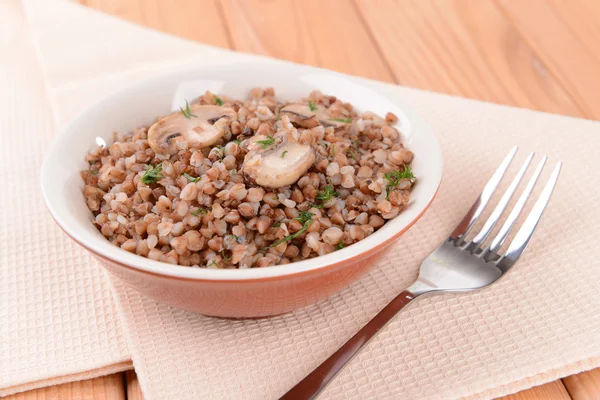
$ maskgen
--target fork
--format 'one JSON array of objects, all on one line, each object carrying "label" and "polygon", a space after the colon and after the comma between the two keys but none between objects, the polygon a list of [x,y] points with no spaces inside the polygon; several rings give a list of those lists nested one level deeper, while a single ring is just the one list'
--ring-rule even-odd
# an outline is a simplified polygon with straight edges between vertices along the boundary
[{"label": "fork", "polygon": [[530,154],[525,161],[481,229],[472,239],[468,240],[467,236],[473,229],[506,172],[518,149],[514,147],[505,158],[485,186],[481,194],[449,237],[423,261],[417,280],[402,292],[387,305],[357,333],[332,355],[283,396],[279,400],[314,399],[335,376],[393,317],[412,301],[422,295],[472,291],[491,285],[508,272],[518,260],[527,246],[548,203],[558,179],[561,167],[561,161],[557,164],[536,202],[504,254],[499,254],[500,249],[514,226],[539,178],[547,158],[543,157],[516,203],[496,235],[489,245],[484,244],[503,214],[533,159],[534,153]]}]

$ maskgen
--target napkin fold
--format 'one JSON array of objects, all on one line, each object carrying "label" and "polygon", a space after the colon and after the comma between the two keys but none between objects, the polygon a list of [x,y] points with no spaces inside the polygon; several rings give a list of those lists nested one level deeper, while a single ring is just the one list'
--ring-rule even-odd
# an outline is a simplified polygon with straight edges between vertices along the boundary
[{"label": "napkin fold", "polygon": [[[594,238],[600,234],[600,213],[592,206],[600,194],[600,183],[589,167],[597,164],[596,150],[600,144],[600,123],[499,106],[364,80],[364,84],[395,100],[411,104],[437,131],[445,157],[444,181],[432,207],[368,276],[331,299],[284,316],[254,321],[233,321],[210,318],[160,305],[110,278],[110,286],[96,263],[68,243],[56,228],[37,236],[40,258],[5,259],[12,268],[8,288],[15,281],[38,297],[60,289],[65,300],[55,318],[71,318],[62,324],[52,319],[44,325],[53,335],[30,334],[28,342],[13,334],[17,350],[8,354],[8,375],[14,381],[13,361],[25,352],[35,361],[46,348],[57,346],[59,335],[98,328],[87,337],[97,339],[106,325],[117,335],[122,330],[146,399],[242,398],[247,399],[277,398],[342,344],[415,277],[421,260],[438,245],[462,216],[507,151],[514,144],[564,162],[562,175],[549,207],[527,252],[511,273],[499,283],[483,291],[421,299],[393,320],[349,365],[323,393],[321,398],[338,399],[386,398],[437,399],[471,398],[482,399],[503,395],[600,365],[600,286],[599,247]],[[76,115],[82,106],[127,84],[177,68],[248,61],[286,64],[280,61],[213,48],[157,33],[66,2],[29,0],[26,6],[48,95],[58,127]],[[21,300],[0,303],[0,317],[24,327],[33,326],[33,317],[43,306]],[[75,273],[90,271],[86,281],[97,285],[95,314],[80,312],[80,304],[90,302]],[[31,215],[19,208],[13,229],[39,231],[45,211]],[[38,272],[57,240],[74,249],[59,256],[44,273]],[[16,159],[13,142],[0,163],[4,177]],[[106,287],[111,286],[121,323],[116,321]],[[22,250],[30,237],[22,233],[12,244]],[[15,180],[14,187],[33,192],[36,185]],[[115,361],[124,353],[125,346],[106,353]],[[2,209],[15,204],[2,193]],[[61,271],[64,264],[78,267]],[[46,126],[46,136],[51,136],[51,126]],[[32,140],[20,144],[24,151]],[[35,180],[34,171],[24,178]]]},{"label": "napkin fold", "polygon": [[49,215],[42,199],[39,181],[39,170],[45,149],[55,132],[55,128],[43,76],[38,64],[20,2],[11,0],[0,2],[0,170],[2,184],[0,191],[0,397],[10,393],[76,380],[91,378],[132,368],[131,363],[114,302],[109,295],[109,282],[88,254],[63,234]]}]

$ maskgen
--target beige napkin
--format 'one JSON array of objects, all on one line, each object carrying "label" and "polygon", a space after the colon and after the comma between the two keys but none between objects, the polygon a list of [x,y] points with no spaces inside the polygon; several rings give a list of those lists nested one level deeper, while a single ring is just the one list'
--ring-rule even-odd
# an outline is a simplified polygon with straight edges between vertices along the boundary
[{"label": "beige napkin", "polygon": [[55,131],[50,104],[45,92],[43,76],[39,68],[20,4],[15,1],[0,1],[0,177],[2,184],[0,191],[0,395],[63,382],[94,377],[131,368],[131,363],[117,315],[115,306],[109,295],[109,284],[103,273],[85,252],[64,235],[49,216],[42,200],[39,182],[39,170],[44,152]]},{"label": "beige napkin", "polygon": [[[330,354],[416,276],[419,263],[456,224],[507,150],[517,142],[525,151],[536,150],[566,164],[550,206],[527,254],[510,275],[489,289],[475,293],[423,299],[402,313],[355,359],[323,393],[323,398],[340,399],[382,398],[447,399],[463,397],[486,398],[506,394],[600,365],[600,322],[597,317],[600,301],[600,251],[595,239],[600,233],[600,214],[593,205],[599,194],[596,150],[600,144],[600,124],[455,98],[364,80],[366,84],[394,99],[412,104],[438,132],[445,156],[444,181],[436,201],[420,222],[405,234],[394,250],[366,278],[329,300],[282,317],[253,321],[233,321],[213,319],[159,305],[113,281],[115,298],[127,341],[146,399],[244,398],[251,399],[276,398]],[[31,1],[27,8],[58,125],[75,116],[83,104],[135,80],[182,66],[253,60],[273,61],[198,45],[137,27],[68,3]]]}]

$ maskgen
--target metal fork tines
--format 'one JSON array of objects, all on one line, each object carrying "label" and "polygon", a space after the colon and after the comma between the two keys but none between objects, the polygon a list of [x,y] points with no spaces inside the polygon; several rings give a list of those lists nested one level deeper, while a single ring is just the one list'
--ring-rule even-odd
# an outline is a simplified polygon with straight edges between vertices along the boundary
[{"label": "metal fork tines", "polygon": [[413,300],[424,294],[439,294],[449,292],[471,291],[485,287],[495,282],[507,272],[518,260],[527,246],[548,203],[558,179],[562,163],[558,162],[537,200],[509,245],[507,251],[502,255],[500,249],[509,236],[531,195],[546,162],[546,157],[542,158],[507,218],[489,244],[485,244],[499,222],[524,177],[533,157],[533,152],[528,156],[489,216],[472,239],[468,239],[470,231],[475,229],[476,224],[496,191],[517,151],[516,146],[509,153],[484,188],[481,194],[462,220],[447,239],[422,262],[417,280],[382,309],[377,315],[330,357],[282,397],[282,399],[312,399],[320,392],[367,342],[378,332],[400,311]]},{"label": "metal fork tines", "polygon": [[522,212],[540,176],[548,157],[543,156],[528,183],[501,228],[488,246],[482,246],[483,242],[487,239],[502,216],[523,178],[534,156],[533,152],[529,154],[525,161],[502,196],[500,200],[478,233],[470,241],[464,240],[469,232],[475,225],[509,167],[516,153],[518,148],[514,147],[509,153],[486,185],[482,193],[450,237],[456,245],[482,258],[486,261],[503,261],[502,266],[510,262],[514,263],[525,249],[549,201],[550,197],[557,182],[562,163],[558,162],[536,203],[512,242],[504,256],[497,254],[503,244],[508,237],[518,218]]}]

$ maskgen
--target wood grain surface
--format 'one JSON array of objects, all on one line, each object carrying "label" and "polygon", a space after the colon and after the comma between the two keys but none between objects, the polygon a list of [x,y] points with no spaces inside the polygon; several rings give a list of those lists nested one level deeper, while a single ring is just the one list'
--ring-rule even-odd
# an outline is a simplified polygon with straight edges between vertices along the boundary
[{"label": "wood grain surface", "polygon": [[[342,72],[433,91],[577,117],[600,119],[600,0],[271,0],[78,0],[83,4],[109,14],[174,35],[213,45],[327,68]],[[130,372],[32,391],[7,397],[11,400],[88,399],[143,399],[135,373]],[[502,400],[600,400],[600,368],[507,396]]]},{"label": "wood grain surface", "polygon": [[499,400],[567,400],[572,399],[560,380],[558,380],[547,384],[535,387],[524,391],[500,398]]},{"label": "wood grain surface", "polygon": [[8,396],[3,399],[7,400],[101,400],[126,400],[126,393],[124,389],[124,377],[122,372],[115,374],[88,380],[69,383],[33,390]]}]

